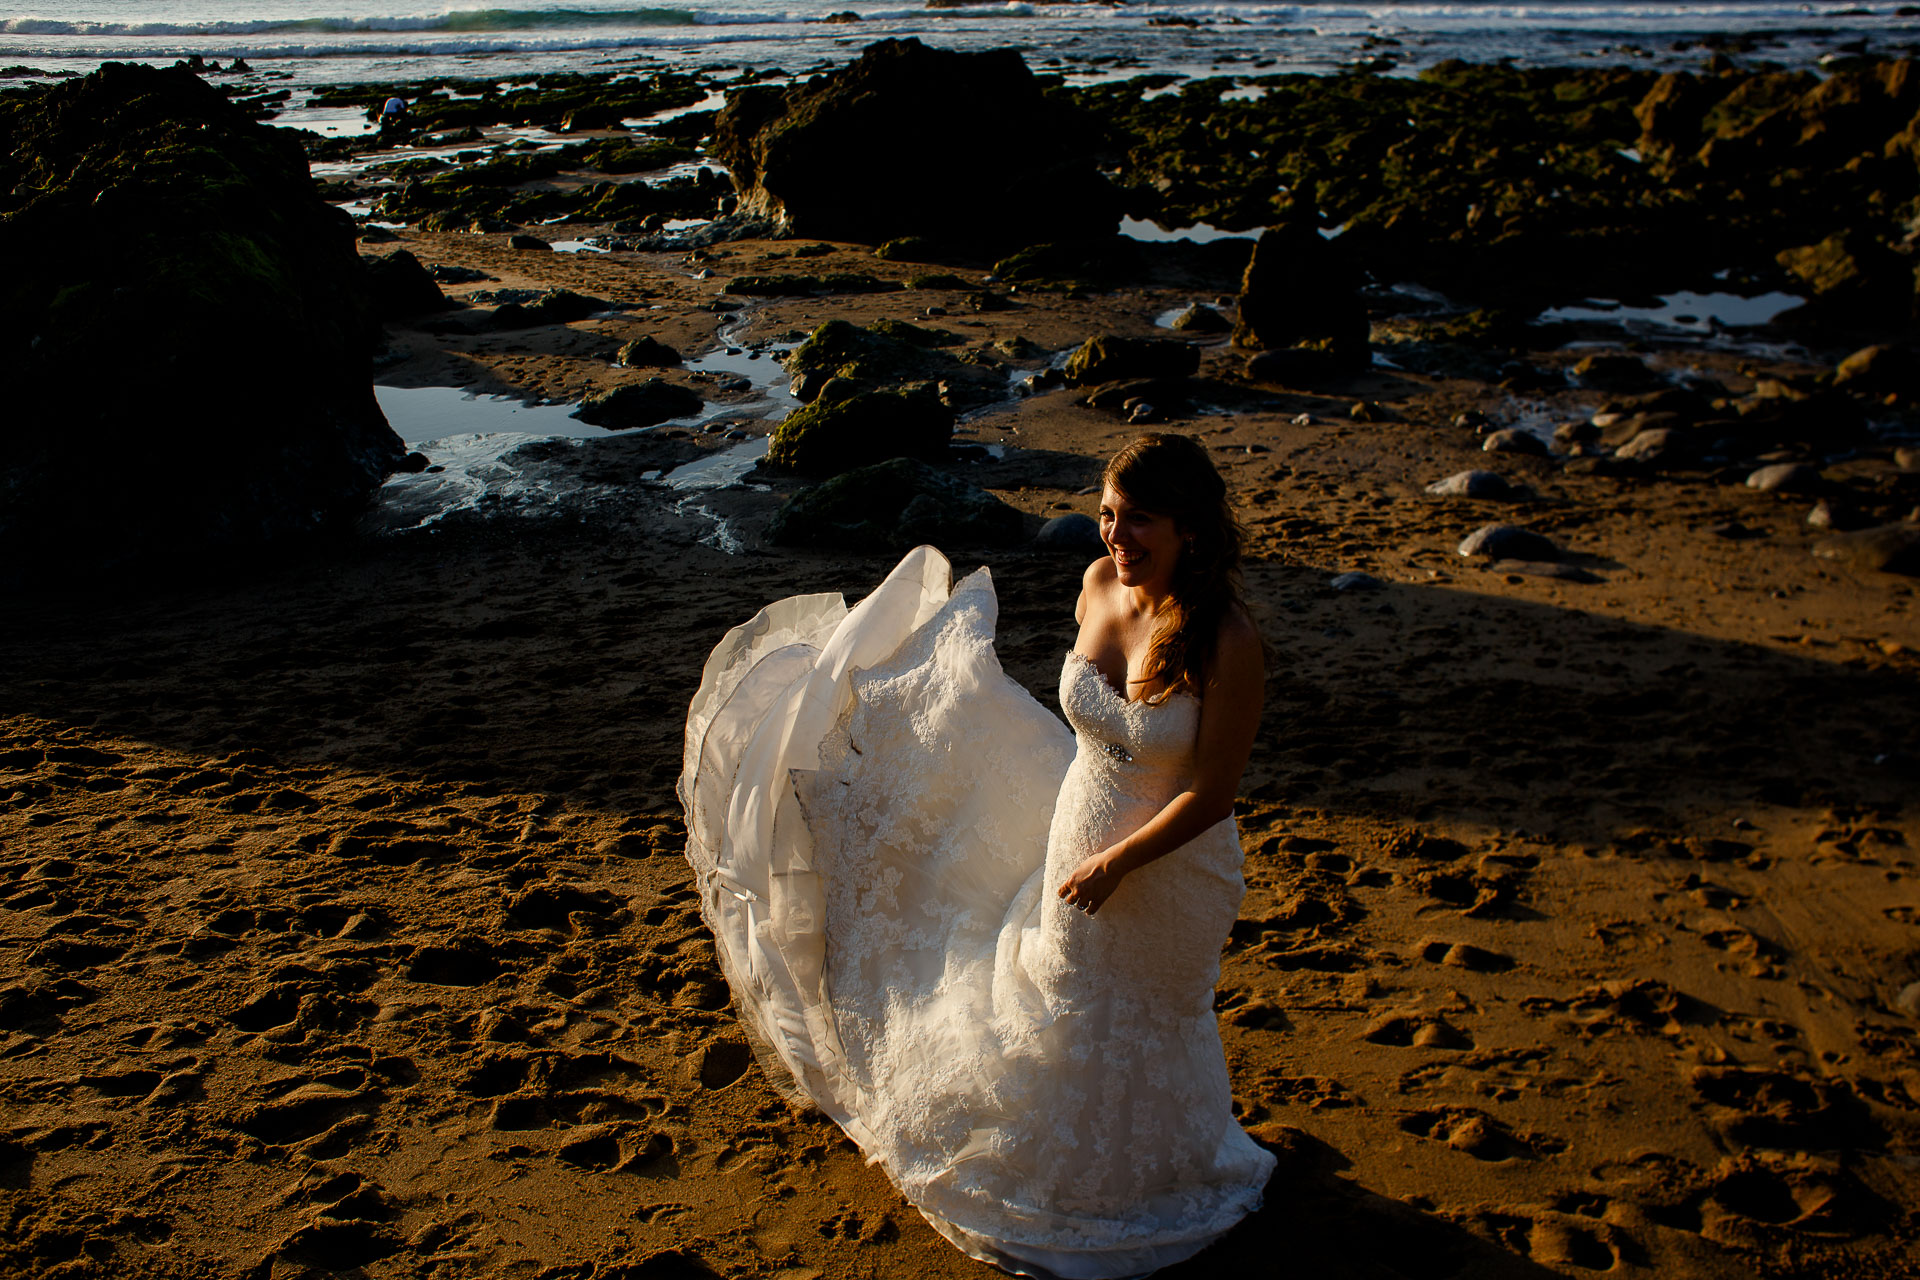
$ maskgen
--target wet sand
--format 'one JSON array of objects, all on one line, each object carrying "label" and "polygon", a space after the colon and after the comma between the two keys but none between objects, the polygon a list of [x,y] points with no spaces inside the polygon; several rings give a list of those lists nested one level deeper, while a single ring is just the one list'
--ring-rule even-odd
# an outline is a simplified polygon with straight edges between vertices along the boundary
[{"label": "wet sand", "polygon": [[[780,594],[871,588],[890,560],[767,547],[763,525],[796,480],[712,495],[746,549],[730,556],[710,545],[711,524],[636,479],[730,444],[723,431],[645,434],[566,455],[599,495],[554,515],[507,513],[329,549],[217,579],[71,590],[10,605],[0,622],[0,1097],[0,1266],[23,1275],[300,1276],[979,1276],[991,1273],[941,1242],[828,1122],[790,1111],[753,1065],[696,911],[674,797],[685,705],[719,634]],[[1282,1156],[1263,1211],[1177,1273],[1372,1276],[1899,1276],[1915,1272],[1919,842],[1920,638],[1911,581],[1813,558],[1806,498],[1758,493],[1701,472],[1657,479],[1572,474],[1555,460],[1485,455],[1457,412],[1517,408],[1497,387],[1383,370],[1323,396],[1244,388],[1239,411],[1175,419],[1212,445],[1254,536],[1248,584],[1279,657],[1239,812],[1250,892],[1226,950],[1218,1008],[1242,1120]],[[384,383],[568,399],[637,374],[607,364],[619,342],[647,333],[698,354],[727,277],[792,269],[790,243],[730,245],[705,258],[513,252],[501,236],[407,233],[403,247],[498,279],[448,290],[560,286],[653,311],[471,338],[397,327]],[[727,318],[751,342],[884,315],[1060,350],[1098,331],[1149,335],[1155,316],[1219,288],[1179,277],[1113,294],[1018,294],[1014,310],[976,313],[929,291],[756,301]],[[1032,516],[1087,511],[1103,457],[1137,429],[1062,389],[972,417],[955,442],[1009,447],[958,469]],[[1002,601],[1000,655],[1011,673],[1051,704],[1083,560],[1024,549],[953,552],[958,570],[990,562]],[[1497,520],[1552,536],[1591,582],[1461,559],[1460,537]],[[1518,505],[1425,497],[1424,484],[1481,465],[1534,489]],[[1739,391],[1766,370],[1731,354],[1654,350],[1655,366],[1700,369]],[[841,247],[803,267],[901,278],[923,271]],[[1564,390],[1526,398],[1558,421],[1603,397]],[[1832,472],[1912,493],[1879,455]],[[1202,372],[1232,382],[1240,359],[1212,346]],[[1338,592],[1328,580],[1357,569],[1379,589]],[[1356,400],[1386,405],[1395,421],[1353,421]]]}]

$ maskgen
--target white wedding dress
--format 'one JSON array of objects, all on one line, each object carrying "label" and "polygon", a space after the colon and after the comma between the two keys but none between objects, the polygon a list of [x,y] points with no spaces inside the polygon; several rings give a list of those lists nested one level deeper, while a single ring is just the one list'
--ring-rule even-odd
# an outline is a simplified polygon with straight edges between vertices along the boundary
[{"label": "white wedding dress", "polygon": [[1274,1160],[1237,1125],[1212,1003],[1222,945],[1243,897],[1240,848],[1232,818],[1127,877],[1095,917],[1068,907],[1054,891],[1080,860],[1141,826],[1187,783],[1200,703],[1180,694],[1156,705],[1125,701],[1083,657],[1068,655],[1059,691],[1072,733],[1002,671],[992,647],[998,605],[985,568],[949,589],[950,566],[938,550],[920,547],[853,610],[836,595],[797,596],[769,605],[715,648],[689,713],[681,791],[704,914],[740,1011],[774,1084],[829,1114],[942,1234],[970,1255],[1020,1273],[1078,1279],[1140,1275],[1193,1255],[1257,1206]]}]

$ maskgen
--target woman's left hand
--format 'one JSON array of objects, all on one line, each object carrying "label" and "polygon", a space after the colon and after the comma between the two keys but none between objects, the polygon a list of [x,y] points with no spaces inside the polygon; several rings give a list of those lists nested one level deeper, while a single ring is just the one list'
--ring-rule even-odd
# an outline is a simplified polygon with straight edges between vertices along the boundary
[{"label": "woman's left hand", "polygon": [[1057,894],[1069,904],[1091,915],[1096,913],[1118,886],[1125,874],[1113,850],[1109,849],[1088,857],[1062,882]]}]

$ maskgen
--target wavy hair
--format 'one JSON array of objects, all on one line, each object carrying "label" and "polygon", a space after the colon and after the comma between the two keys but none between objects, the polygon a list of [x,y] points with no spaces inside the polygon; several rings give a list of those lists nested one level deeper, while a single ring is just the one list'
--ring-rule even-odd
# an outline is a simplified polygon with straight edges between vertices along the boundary
[{"label": "wavy hair", "polygon": [[1170,607],[1164,609],[1152,636],[1142,681],[1165,680],[1168,693],[1183,687],[1200,693],[1222,623],[1236,611],[1249,619],[1240,568],[1246,535],[1228,499],[1226,486],[1203,445],[1189,435],[1150,433],[1139,436],[1114,455],[1103,472],[1103,482],[1140,508],[1172,518],[1185,541],[1172,579]]}]

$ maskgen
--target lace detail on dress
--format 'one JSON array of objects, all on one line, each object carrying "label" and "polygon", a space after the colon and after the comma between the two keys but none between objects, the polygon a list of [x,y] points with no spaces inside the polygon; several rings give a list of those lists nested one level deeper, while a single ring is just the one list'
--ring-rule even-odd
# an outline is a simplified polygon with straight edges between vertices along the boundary
[{"label": "lace detail on dress", "polygon": [[[1010,1268],[1077,1278],[1137,1275],[1194,1253],[1254,1207],[1273,1162],[1237,1126],[1212,1004],[1219,950],[1241,901],[1240,850],[1231,819],[1126,879],[1096,918],[1065,907],[1053,890],[1083,858],[1136,828],[1187,784],[1200,703],[1182,694],[1156,704],[1126,702],[1085,659],[1065,662],[1060,697],[1072,732],[1003,674],[991,647],[997,607],[984,569],[963,580],[936,610],[894,608],[894,621],[926,613],[861,671],[845,663],[827,693],[815,667],[792,683],[812,692],[757,699],[768,708],[740,755],[727,808],[690,806],[689,856],[699,868],[724,844],[701,895],[737,994],[774,1060],[860,1143],[935,1226],[969,1253]],[[720,810],[739,817],[750,831],[766,809],[776,840],[759,848],[694,820]],[[855,610],[810,643],[820,656],[849,646],[845,631],[872,628]],[[825,703],[834,714],[797,738],[783,720]],[[891,576],[932,583],[923,548]],[[690,716],[688,756],[710,771],[728,766],[694,742]],[[796,662],[774,648],[752,666],[773,675]],[[803,759],[776,786],[767,764]],[[728,717],[706,715],[701,730],[709,742]],[[698,775],[682,794],[702,795]]]}]

